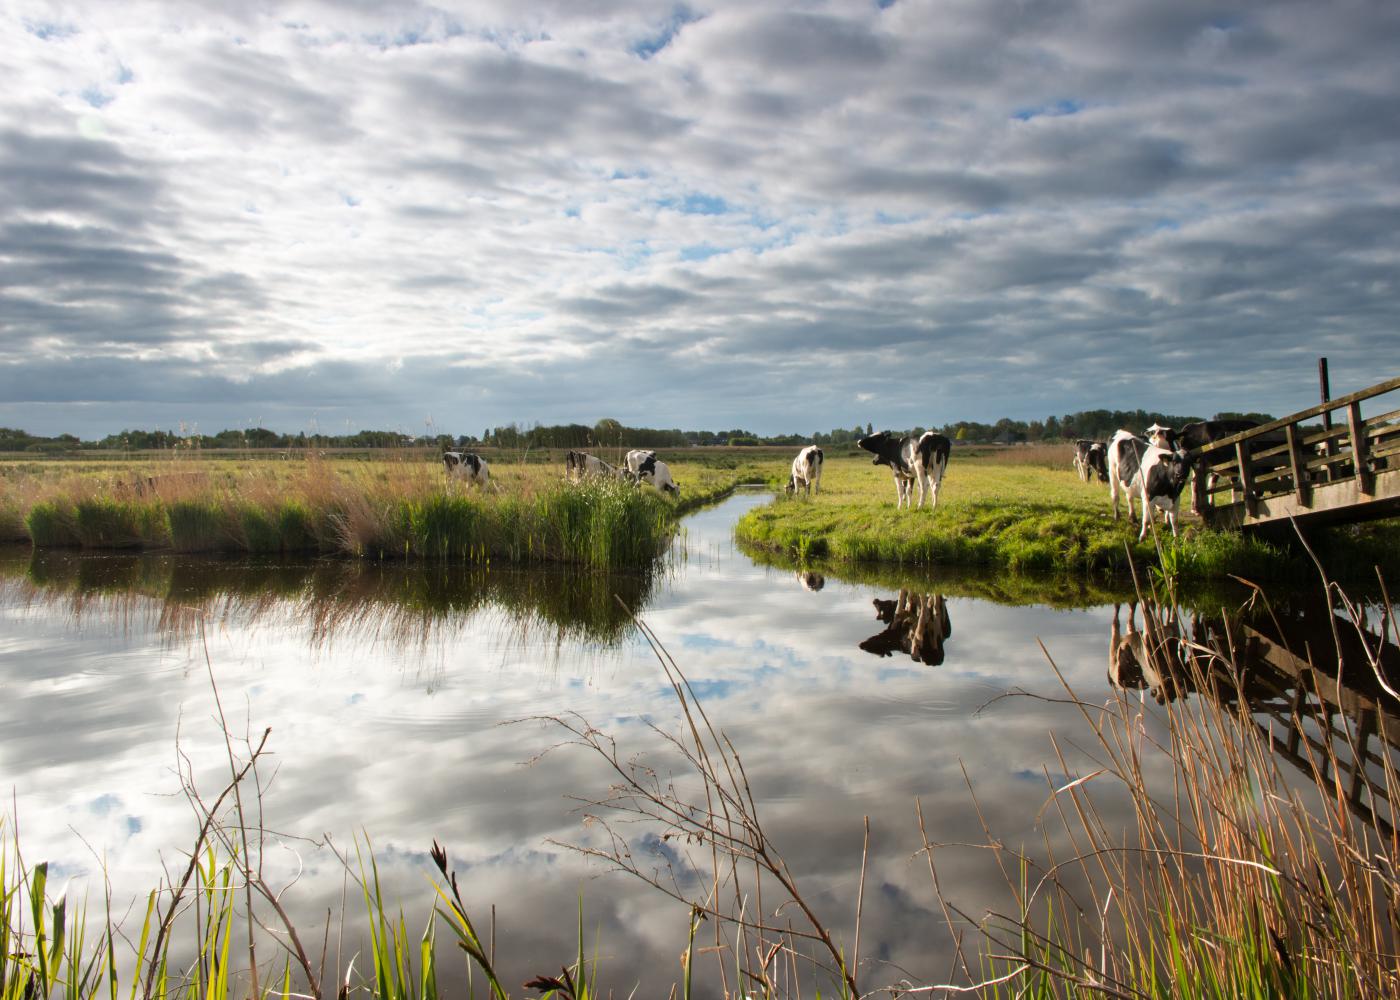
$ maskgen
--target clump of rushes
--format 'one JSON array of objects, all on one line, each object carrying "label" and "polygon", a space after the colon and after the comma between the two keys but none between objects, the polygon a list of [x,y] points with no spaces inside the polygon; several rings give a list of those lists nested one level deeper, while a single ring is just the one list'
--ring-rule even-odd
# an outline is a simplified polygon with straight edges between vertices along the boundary
[{"label": "clump of rushes", "polygon": [[225,509],[222,505],[210,500],[191,499],[173,502],[167,508],[171,545],[175,551],[184,553],[218,551],[230,549],[235,535],[231,532]]},{"label": "clump of rushes", "polygon": [[160,504],[102,497],[79,500],[74,509],[74,530],[81,545],[90,548],[119,548],[156,547],[169,543],[168,522]]},{"label": "clump of rushes", "polygon": [[37,502],[33,505],[25,519],[26,530],[34,545],[42,547],[74,547],[81,544],[77,529],[74,505],[63,499],[56,498]]}]

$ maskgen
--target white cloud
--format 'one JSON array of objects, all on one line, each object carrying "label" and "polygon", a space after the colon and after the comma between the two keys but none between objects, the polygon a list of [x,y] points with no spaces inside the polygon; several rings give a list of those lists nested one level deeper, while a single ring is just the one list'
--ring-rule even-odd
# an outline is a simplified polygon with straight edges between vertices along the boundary
[{"label": "white cloud", "polygon": [[[11,83],[0,122],[0,263],[13,278],[0,291],[0,361],[10,372],[0,420],[38,431],[108,432],[124,420],[148,426],[177,409],[211,427],[256,403],[292,430],[336,402],[326,370],[376,383],[392,356],[426,380],[377,392],[355,411],[367,424],[394,425],[429,404],[455,433],[514,420],[593,420],[603,399],[610,415],[652,425],[807,430],[867,421],[898,426],[1130,405],[1207,415],[1219,409],[1287,410],[1312,401],[1312,367],[1285,356],[1329,337],[1334,385],[1359,386],[1396,360],[1399,183],[1395,180],[1399,15],[1378,4],[1322,13],[1309,3],[1270,4],[1223,18],[1215,5],[901,2],[886,9],[864,2],[680,8],[658,3],[395,5],[299,3],[248,6],[22,2],[0,18],[0,70]],[[199,361],[118,393],[99,370],[163,358]],[[1150,352],[1120,352],[1125,334],[1209,360],[1170,378]],[[922,353],[943,377],[936,402],[892,367]],[[459,366],[510,393],[460,395]],[[1282,350],[1262,362],[1247,349],[1265,341]],[[209,395],[210,379],[239,391]]]}]

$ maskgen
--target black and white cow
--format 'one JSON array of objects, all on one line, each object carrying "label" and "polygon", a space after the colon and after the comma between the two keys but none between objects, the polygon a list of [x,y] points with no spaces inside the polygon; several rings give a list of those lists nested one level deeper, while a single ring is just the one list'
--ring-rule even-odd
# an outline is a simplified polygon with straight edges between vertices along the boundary
[{"label": "black and white cow", "polygon": [[820,493],[819,489],[824,457],[823,450],[813,444],[802,449],[792,463],[790,478],[786,488],[786,493],[793,496],[799,488],[807,494],[814,492]]},{"label": "black and white cow", "polygon": [[1097,473],[1100,482],[1108,482],[1108,477],[1106,461],[1107,443],[1090,439],[1080,439],[1075,442],[1074,466],[1082,481],[1089,482],[1091,473]]},{"label": "black and white cow", "polygon": [[647,483],[663,493],[671,493],[678,497],[680,492],[679,484],[674,481],[666,463],[658,459],[654,456],[640,464],[637,476],[637,483]]},{"label": "black and white cow", "polygon": [[1151,518],[1152,507],[1158,507],[1163,510],[1173,535],[1177,535],[1177,506],[1180,495],[1191,472],[1191,467],[1183,451],[1150,446],[1142,453],[1136,480],[1143,507],[1142,523],[1138,541],[1145,538]]},{"label": "black and white cow", "polygon": [[468,484],[484,487],[488,484],[489,478],[488,464],[475,453],[448,451],[443,454],[444,468],[449,481],[464,481]]},{"label": "black and white cow", "polygon": [[1123,491],[1127,503],[1129,519],[1133,516],[1132,499],[1137,486],[1137,478],[1143,454],[1150,446],[1148,442],[1126,430],[1118,430],[1107,445],[1107,469],[1114,520],[1119,519],[1119,491]]},{"label": "black and white cow", "polygon": [[926,483],[931,497],[931,508],[936,507],[939,487],[946,469],[951,448],[950,439],[930,430],[917,439],[911,436],[898,437],[887,431],[881,431],[858,439],[857,446],[874,454],[873,464],[884,464],[890,466],[894,476],[897,493],[897,509],[906,503],[912,508],[912,487],[916,480],[919,488],[919,508],[923,506]]},{"label": "black and white cow", "polygon": [[624,471],[597,457],[585,452],[571,450],[566,455],[566,478],[579,483],[586,477],[605,477],[628,478]]},{"label": "black and white cow", "polygon": [[[1257,422],[1245,419],[1225,419],[1190,422],[1177,429],[1155,424],[1148,429],[1150,442],[1156,446],[1186,452],[1191,451],[1258,426]],[[1208,492],[1214,490],[1218,477],[1213,473],[1203,477],[1199,474],[1205,470],[1205,463],[1202,459],[1193,470],[1197,473],[1192,493],[1192,511],[1199,511],[1205,505]],[[1285,434],[1281,431],[1264,436],[1257,444],[1266,447],[1284,443]]]},{"label": "black and white cow", "polygon": [[641,482],[644,476],[649,477],[653,475],[657,456],[655,450],[635,449],[628,452],[623,463],[623,467],[630,478],[635,482]]}]

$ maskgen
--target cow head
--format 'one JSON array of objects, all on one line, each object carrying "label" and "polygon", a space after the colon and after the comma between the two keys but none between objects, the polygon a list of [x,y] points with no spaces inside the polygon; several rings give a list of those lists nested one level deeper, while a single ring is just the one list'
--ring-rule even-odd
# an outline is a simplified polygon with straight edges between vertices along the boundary
[{"label": "cow head", "polygon": [[1175,495],[1179,495],[1185,483],[1191,472],[1191,464],[1187,459],[1185,451],[1178,449],[1173,451],[1167,462],[1169,482]]},{"label": "cow head", "polygon": [[892,459],[897,455],[899,440],[887,431],[881,431],[859,438],[856,443],[858,447],[874,454],[873,464],[891,464]]},{"label": "cow head", "polygon": [[1155,446],[1167,449],[1173,449],[1177,438],[1177,432],[1169,427],[1155,423],[1146,429],[1146,435],[1149,443]]}]

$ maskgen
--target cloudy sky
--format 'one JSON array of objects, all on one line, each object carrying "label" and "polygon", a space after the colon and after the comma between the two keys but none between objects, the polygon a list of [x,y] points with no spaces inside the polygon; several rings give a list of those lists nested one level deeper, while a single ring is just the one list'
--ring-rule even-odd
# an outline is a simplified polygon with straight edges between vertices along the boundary
[{"label": "cloudy sky", "polygon": [[126,427],[250,427],[332,432],[369,427],[479,434],[488,424],[617,420],[649,426],[806,432],[857,423],[899,427],[1120,406],[1209,415],[1221,409],[1288,412],[1316,401],[1316,357],[1329,356],[1336,395],[1400,373],[1400,4],[945,0],[653,3],[646,0],[478,0],[463,4],[287,2],[9,2],[0,26],[0,423],[42,433],[103,434]]}]

